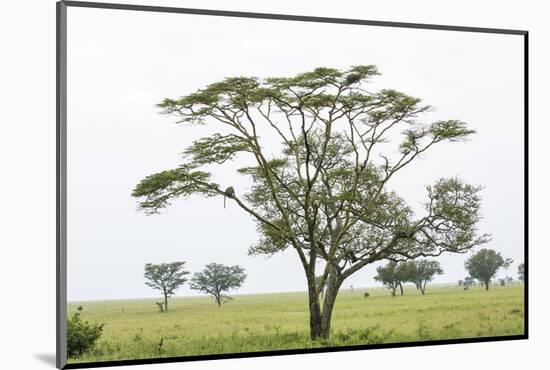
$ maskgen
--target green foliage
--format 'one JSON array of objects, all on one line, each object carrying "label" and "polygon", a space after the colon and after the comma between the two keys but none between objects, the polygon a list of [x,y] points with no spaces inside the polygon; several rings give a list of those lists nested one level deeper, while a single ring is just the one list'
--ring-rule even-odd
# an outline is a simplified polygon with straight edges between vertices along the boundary
[{"label": "green foliage", "polygon": [[[439,143],[465,141],[476,132],[457,119],[423,123],[420,118],[432,108],[420,99],[390,88],[372,92],[365,85],[380,72],[372,64],[340,69],[321,67],[292,76],[261,78],[250,76],[230,77],[177,99],[166,99],[158,105],[164,113],[174,115],[182,124],[208,124],[220,129],[213,135],[197,140],[184,150],[184,163],[177,168],[148,176],[137,185],[132,194],[139,199],[139,208],[148,213],[155,213],[169,205],[171,200],[196,194],[206,196],[225,195],[222,187],[210,182],[212,166],[229,166],[228,161],[238,158],[250,160],[254,163],[237,171],[249,177],[253,185],[248,190],[240,189],[229,198],[256,221],[259,239],[248,251],[252,254],[272,255],[292,247],[296,253],[309,281],[320,275],[334,280],[333,286],[341,286],[344,280],[367,265],[385,259],[400,261],[422,257],[435,257],[445,252],[464,253],[491,240],[489,234],[480,234],[477,225],[480,219],[481,187],[468,184],[457,178],[443,179],[428,187],[424,214],[416,215],[401,196],[386,187],[393,176]],[[280,147],[267,149],[259,133],[268,131],[280,141]],[[315,289],[310,307],[319,311],[317,287],[311,284],[308,289]],[[333,305],[325,305],[324,317],[329,319]],[[329,301],[335,299],[336,291],[330,293]],[[311,316],[321,318],[321,312]]]},{"label": "green foliage", "polygon": [[461,121],[455,120],[448,120],[446,121],[439,121],[435,122],[431,125],[429,129],[429,133],[437,140],[442,140],[446,139],[450,141],[459,141],[464,140],[471,135],[475,133],[475,130],[469,129],[466,123]]},{"label": "green foliage", "polygon": [[392,296],[395,296],[395,292],[397,288],[402,281],[401,271],[399,269],[397,262],[391,261],[385,266],[378,266],[376,270],[378,274],[374,278],[374,280],[382,282],[387,288],[392,290]]},{"label": "green foliage", "polygon": [[196,141],[188,148],[184,151],[184,155],[191,158],[191,162],[195,165],[201,165],[214,163],[218,164],[222,164],[227,161],[233,159],[238,152],[249,151],[247,142],[235,135],[226,135],[214,134],[212,136],[200,139]]},{"label": "green foliage", "polygon": [[233,298],[225,294],[229,291],[229,290],[239,288],[244,282],[247,276],[244,269],[238,265],[230,266],[214,263],[206,265],[204,271],[194,274],[189,284],[190,288],[210,295],[214,298],[218,306],[227,301]]},{"label": "green foliage", "polygon": [[[140,198],[139,208],[153,214],[170,204],[171,199],[197,194],[205,196],[224,195],[219,186],[210,182],[210,172],[197,168],[206,165],[222,165],[240,155],[247,156],[255,161],[257,165],[239,169],[240,174],[251,176],[253,183],[250,192],[231,198],[257,221],[261,236],[259,242],[251,248],[251,252],[271,255],[290,247],[297,248],[300,254],[323,260],[332,266],[355,263],[358,255],[362,256],[361,264],[340,275],[345,278],[368,263],[385,258],[413,258],[440,254],[445,251],[463,252],[488,241],[489,235],[477,236],[476,224],[479,219],[480,187],[469,185],[458,179],[442,179],[433,186],[428,186],[427,216],[418,218],[397,194],[384,188],[392,176],[437,142],[465,140],[475,133],[463,121],[451,120],[422,124],[415,120],[431,106],[421,104],[420,99],[392,89],[383,89],[377,92],[368,92],[363,86],[379,73],[374,65],[360,65],[343,70],[322,67],[290,77],[273,77],[264,79],[243,76],[227,78],[178,99],[166,99],[158,105],[164,112],[179,117],[179,122],[217,125],[229,134],[218,133],[195,141],[184,152],[185,163],[176,169],[148,176],[135,187],[133,196]],[[387,143],[390,132],[402,127],[403,140],[397,144],[401,155],[394,160],[382,154],[383,162],[376,162],[374,153],[381,144]],[[262,126],[269,129],[282,141],[280,155],[270,158],[266,156],[258,131]]]},{"label": "green foliage", "polygon": [[465,267],[471,277],[477,279],[484,284],[488,291],[490,282],[500,268],[508,268],[512,261],[511,259],[504,259],[499,252],[491,249],[481,249],[469,258],[465,263]]},{"label": "green foliage", "polygon": [[80,316],[83,309],[80,305],[73,314],[67,321],[67,356],[70,358],[77,357],[82,355],[93,348],[103,332],[104,324],[95,324],[82,320]]},{"label": "green foliage", "polygon": [[423,295],[425,292],[426,284],[431,281],[432,281],[435,275],[440,275],[444,273],[438,261],[419,260],[417,261],[413,261],[403,262],[406,271],[405,276],[405,280],[414,283],[415,285],[421,292]]},{"label": "green foliage", "polygon": [[140,181],[132,192],[132,196],[137,197],[141,197],[143,200],[139,202],[139,208],[150,214],[158,213],[160,209],[164,208],[170,205],[170,200],[175,198],[198,193],[207,196],[211,196],[216,195],[216,191],[217,185],[209,183],[210,177],[209,173],[202,171],[194,171],[192,166],[188,165],[183,165],[176,169],[163,171],[149,176]]},{"label": "green foliage", "polygon": [[184,277],[190,272],[183,270],[185,263],[186,262],[182,261],[180,262],[153,264],[149,263],[145,265],[145,269],[144,276],[146,280],[145,284],[154,289],[159,290],[162,292],[165,299],[163,308],[162,304],[157,303],[161,312],[164,312],[168,310],[168,303],[167,299],[174,294],[176,289],[182,285],[188,280]]},{"label": "green foliage", "polygon": [[403,261],[399,262],[391,261],[385,266],[379,266],[377,269],[378,274],[374,279],[383,283],[387,288],[392,289],[392,296],[395,296],[395,291],[399,286],[402,290],[402,284],[406,282],[412,282],[424,295],[426,284],[431,281],[432,281],[435,275],[443,274],[443,271],[440,266],[439,262],[435,261],[421,260],[412,260],[408,261]]}]

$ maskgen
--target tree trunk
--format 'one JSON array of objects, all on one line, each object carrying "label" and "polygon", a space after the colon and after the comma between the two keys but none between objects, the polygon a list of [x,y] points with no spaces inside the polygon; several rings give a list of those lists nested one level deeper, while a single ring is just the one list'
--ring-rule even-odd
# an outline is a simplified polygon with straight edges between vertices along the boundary
[{"label": "tree trunk", "polygon": [[489,289],[489,281],[487,281],[489,280],[485,281],[485,286],[487,292]]},{"label": "tree trunk", "polygon": [[420,289],[423,296],[425,293],[425,289],[427,281],[424,281],[424,283],[421,282],[420,285]]},{"label": "tree trunk", "polygon": [[321,325],[322,327],[321,313],[319,301],[319,296],[316,289],[315,276],[307,276],[308,282],[308,294],[310,317],[310,334],[311,340],[318,340],[321,336]]},{"label": "tree trunk", "polygon": [[326,339],[330,338],[331,322],[332,314],[334,307],[335,302],[341,285],[343,281],[338,276],[330,273],[324,299],[321,320],[321,338]]},{"label": "tree trunk", "polygon": [[403,283],[399,282],[400,293],[402,297],[403,295],[403,289],[402,284]]},{"label": "tree trunk", "polygon": [[164,292],[164,311],[167,311],[168,309],[167,299],[168,300],[167,294],[168,293]]}]

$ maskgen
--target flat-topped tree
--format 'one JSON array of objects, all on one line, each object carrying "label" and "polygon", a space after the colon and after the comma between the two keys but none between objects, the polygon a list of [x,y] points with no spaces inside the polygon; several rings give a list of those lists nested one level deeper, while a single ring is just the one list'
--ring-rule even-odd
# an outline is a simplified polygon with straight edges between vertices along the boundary
[{"label": "flat-topped tree", "polygon": [[219,308],[220,306],[227,301],[232,299],[227,293],[231,290],[241,287],[247,276],[243,267],[237,265],[231,266],[227,266],[216,263],[211,263],[206,265],[203,271],[194,274],[190,282],[190,288],[210,295],[214,298]]},{"label": "flat-topped tree", "polygon": [[149,263],[145,265],[144,276],[146,280],[145,284],[154,289],[161,291],[164,297],[164,308],[159,304],[160,311],[163,312],[168,310],[168,298],[172,296],[179,287],[184,284],[187,280],[185,277],[190,272],[183,270],[185,262],[181,261],[181,262],[154,264]]},{"label": "flat-topped tree", "polygon": [[[452,120],[423,124],[415,120],[430,107],[420,104],[421,100],[393,90],[366,91],[365,84],[378,73],[375,66],[367,65],[344,69],[320,68],[294,76],[262,79],[251,77],[227,78],[181,98],[164,100],[159,106],[164,112],[178,117],[181,124],[218,125],[221,133],[197,140],[185,150],[185,162],[177,168],[147,176],[134,188],[133,195],[140,198],[139,206],[147,212],[154,213],[169,205],[174,198],[198,194],[209,197],[226,195],[224,189],[231,183],[220,185],[213,183],[208,169],[215,165],[230,166],[230,161],[238,156],[248,156],[255,165],[237,171],[250,177],[253,185],[248,194],[237,188],[228,201],[233,201],[257,223],[260,238],[249,253],[270,255],[291,248],[296,254],[306,276],[309,301],[311,339],[326,338],[330,335],[331,316],[339,288],[347,277],[369,264],[382,259],[405,260],[423,256],[436,256],[446,251],[460,253],[486,242],[489,236],[476,234],[480,204],[479,189],[456,178],[442,179],[428,188],[424,215],[415,216],[403,199],[386,187],[392,177],[437,143],[463,141],[474,133],[464,122]],[[282,142],[278,156],[268,156],[259,133],[269,130]],[[388,149],[390,137],[399,137],[394,149]],[[324,285],[326,289],[322,306],[318,295]],[[318,274],[327,284],[315,281]]]}]

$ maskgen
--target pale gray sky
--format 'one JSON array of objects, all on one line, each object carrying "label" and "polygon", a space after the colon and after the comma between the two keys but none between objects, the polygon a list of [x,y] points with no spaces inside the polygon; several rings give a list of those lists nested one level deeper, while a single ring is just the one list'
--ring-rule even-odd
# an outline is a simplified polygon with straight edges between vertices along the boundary
[{"label": "pale gray sky", "polygon": [[[230,203],[224,211],[222,199],[194,197],[176,202],[161,215],[148,216],[136,211],[136,200],[129,195],[136,183],[146,175],[179,165],[180,154],[190,142],[215,131],[211,128],[182,127],[175,124],[176,117],[161,115],[155,105],[165,97],[179,97],[228,76],[251,75],[260,77],[289,76],[321,66],[343,68],[359,64],[376,64],[382,73],[369,89],[393,88],[420,98],[437,109],[425,118],[429,122],[439,119],[461,119],[479,132],[471,141],[437,147],[394,179],[391,185],[417,210],[425,198],[424,186],[440,178],[457,175],[469,182],[484,185],[481,231],[492,233],[494,239],[488,246],[515,260],[510,269],[499,274],[516,277],[517,264],[523,261],[523,40],[521,36],[328,24],[75,8],[69,7],[68,15],[68,300],[133,298],[156,296],[157,292],[144,285],[143,264],[185,260],[189,271],[197,272],[210,262],[242,265],[248,271],[248,279],[239,293],[293,291],[305,289],[305,278],[293,250],[270,258],[247,256],[247,249],[257,238],[255,227],[249,216]],[[468,255],[445,255],[438,259],[446,273],[437,282],[453,282],[466,276],[463,264]],[[214,174],[215,180],[223,186],[233,185],[238,191],[248,186],[247,179],[223,168]],[[372,286],[376,264],[352,276],[344,286]],[[179,295],[196,294],[186,286],[177,291]],[[264,137],[268,146],[278,142],[277,137]]]}]

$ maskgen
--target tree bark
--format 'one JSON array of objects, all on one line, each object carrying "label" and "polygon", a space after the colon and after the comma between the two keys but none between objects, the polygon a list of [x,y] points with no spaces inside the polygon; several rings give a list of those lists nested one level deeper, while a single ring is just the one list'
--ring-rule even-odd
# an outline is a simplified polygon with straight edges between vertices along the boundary
[{"label": "tree bark", "polygon": [[343,280],[334,274],[330,274],[329,277],[324,299],[322,312],[321,319],[321,338],[326,339],[330,337],[331,324],[332,314],[337,296],[341,285]]},{"label": "tree bark", "polygon": [[321,313],[319,301],[319,296],[317,293],[317,288],[315,282],[315,277],[307,276],[308,282],[308,294],[310,317],[310,334],[311,340],[316,340],[320,338],[321,334],[321,325],[322,327]]},{"label": "tree bark", "polygon": [[168,299],[167,294],[168,293],[164,292],[164,311],[167,311],[168,310],[168,306],[167,299]]},{"label": "tree bark", "polygon": [[485,286],[487,292],[489,289],[489,281],[485,281]]},{"label": "tree bark", "polygon": [[403,287],[401,282],[399,282],[400,293],[402,297],[403,295]]}]

